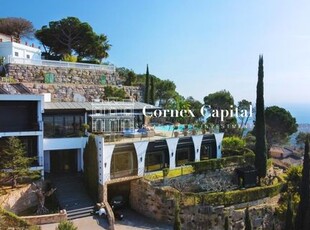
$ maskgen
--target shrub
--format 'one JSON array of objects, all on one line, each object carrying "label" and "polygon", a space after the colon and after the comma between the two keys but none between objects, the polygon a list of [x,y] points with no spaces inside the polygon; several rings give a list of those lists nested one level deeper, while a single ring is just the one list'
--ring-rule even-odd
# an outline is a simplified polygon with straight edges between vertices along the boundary
[{"label": "shrub", "polygon": [[253,151],[249,149],[249,151],[244,153],[244,158],[247,163],[247,164],[254,165],[255,157],[255,153]]},{"label": "shrub", "polygon": [[223,148],[224,149],[232,149],[236,150],[244,148],[246,145],[246,144],[245,140],[242,139],[238,137],[234,136],[230,137],[227,137],[223,138],[222,144]]},{"label": "shrub", "polygon": [[225,192],[215,193],[205,194],[204,199],[204,203],[215,205],[225,204],[226,205],[230,205],[238,203],[242,203],[249,202],[255,200],[261,199],[267,197],[272,197],[278,194],[279,194],[280,191],[282,187],[282,183],[279,183],[274,185],[262,187],[257,187],[251,188],[244,190],[238,190]]},{"label": "shrub", "polygon": [[61,222],[60,222],[56,228],[56,230],[77,230],[77,227],[75,226],[74,225],[71,221],[63,221]]},{"label": "shrub", "polygon": [[201,173],[210,170],[214,170],[223,168],[233,164],[241,165],[245,165],[245,164],[249,165],[253,165],[255,157],[255,154],[252,152],[248,152],[244,155],[239,156],[232,156],[216,159],[211,159],[203,161],[198,162],[194,162],[188,163],[193,166],[195,173]]},{"label": "shrub", "polygon": [[70,62],[77,62],[77,56],[71,55],[69,54],[65,54],[62,59],[63,61]]},{"label": "shrub", "polygon": [[263,187],[257,187],[251,188],[244,190],[236,190],[223,192],[205,193],[207,192],[199,193],[184,193],[182,196],[182,203],[186,206],[190,206],[199,204],[214,205],[212,206],[223,205],[231,205],[235,204],[248,202],[260,199],[267,197],[272,197],[280,193],[283,185],[281,182],[274,185],[267,186]]},{"label": "shrub", "polygon": [[163,168],[162,172],[163,170],[163,177],[167,177],[169,173],[169,168]]},{"label": "shrub", "polygon": [[279,202],[279,206],[276,208],[276,212],[280,219],[285,219],[285,214],[287,210],[287,206],[289,197],[291,197],[291,201],[293,213],[296,214],[298,205],[300,201],[300,196],[298,192],[300,187],[302,172],[302,166],[298,165],[300,166],[292,166],[288,169],[284,178],[285,179],[286,185],[284,191],[281,195]]},{"label": "shrub", "polygon": [[24,220],[23,220],[13,213],[0,208],[0,229],[10,229],[8,228],[17,229],[27,229],[31,226]]}]

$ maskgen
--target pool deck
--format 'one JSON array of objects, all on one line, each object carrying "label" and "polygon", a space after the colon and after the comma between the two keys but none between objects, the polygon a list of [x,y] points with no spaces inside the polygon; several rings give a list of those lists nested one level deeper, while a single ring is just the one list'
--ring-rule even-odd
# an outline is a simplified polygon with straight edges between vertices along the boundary
[{"label": "pool deck", "polygon": [[[170,138],[173,138],[174,136],[172,131],[156,131],[155,129],[155,132],[153,136],[143,136],[143,135],[128,137],[121,136],[117,138],[113,137],[113,134],[107,135],[105,135],[105,143],[108,144],[113,144],[118,143],[116,144],[125,143],[132,143],[142,141],[152,141]],[[184,137],[184,134],[181,132],[180,131],[178,137]],[[199,132],[194,135],[203,135],[201,134],[203,133]],[[188,134],[187,137],[192,136],[192,134]]]}]

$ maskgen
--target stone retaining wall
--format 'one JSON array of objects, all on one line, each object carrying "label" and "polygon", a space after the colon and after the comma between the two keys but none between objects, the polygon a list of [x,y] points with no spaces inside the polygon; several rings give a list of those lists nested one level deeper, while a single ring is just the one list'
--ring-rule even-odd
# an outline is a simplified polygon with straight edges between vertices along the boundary
[{"label": "stone retaining wall", "polygon": [[39,225],[53,223],[58,223],[62,221],[67,220],[67,214],[66,210],[61,210],[59,213],[43,215],[29,216],[21,216],[20,218],[26,221],[30,224],[35,225]]},{"label": "stone retaining wall", "polygon": [[31,185],[27,185],[27,186],[20,188],[18,188],[14,190],[9,193],[2,196],[0,196],[0,206],[7,210],[15,213],[18,214],[32,207],[37,206],[38,202],[38,200],[35,193],[31,190]]},{"label": "stone retaining wall", "polygon": [[[78,84],[80,85],[68,84],[55,84],[33,83],[21,83],[25,86],[34,94],[51,93],[52,101],[61,102],[59,101],[68,102],[76,101],[78,102],[91,101],[98,98],[103,99],[105,94],[104,89],[105,86],[101,85],[86,85]],[[128,96],[132,99],[139,101],[143,101],[142,90],[138,87],[131,87],[125,86],[127,87],[123,87]],[[0,83],[0,88],[2,84],[2,87],[6,90],[13,94],[17,94],[16,89],[8,84]]]},{"label": "stone retaining wall", "polygon": [[[160,188],[154,187],[147,181],[142,179],[140,180],[131,182],[130,204],[133,209],[146,216],[160,221],[169,223],[173,225],[175,213],[175,203],[174,198],[177,191],[170,187],[164,187]],[[179,213],[182,229],[224,229],[225,217],[228,216],[229,229],[243,229],[244,225],[244,206],[231,206],[227,207],[221,206],[213,206],[206,204],[201,204],[190,206],[183,206],[181,197],[180,206],[180,213]],[[272,229],[272,225],[274,216],[274,208],[264,198],[261,202],[255,201],[253,204],[258,206],[251,206],[249,210],[254,229]],[[275,223],[279,226],[278,222]]]},{"label": "stone retaining wall", "polygon": [[77,84],[93,84],[97,85],[101,84],[101,78],[103,75],[106,76],[106,83],[109,84],[115,85],[119,84],[119,80],[118,76],[114,73],[109,73],[103,70],[82,69],[76,68],[55,67],[49,66],[32,65],[16,64],[6,64],[6,70],[8,75],[14,78],[20,82],[33,82],[44,83],[46,74],[54,74],[54,83],[62,84],[63,83],[68,84],[66,83]]},{"label": "stone retaining wall", "polygon": [[[104,92],[104,86],[109,85],[124,89],[128,97],[137,101],[143,101],[143,89],[139,86],[122,86],[120,78],[116,72],[113,73],[102,70],[82,69],[75,68],[53,67],[33,65],[13,64],[6,64],[6,70],[9,76],[26,86],[33,94],[51,93],[53,101],[63,101],[67,102],[72,101],[77,101],[81,102],[86,101],[91,101],[98,98],[103,99],[105,95]],[[47,82],[47,74],[52,74],[55,80]],[[102,83],[102,76],[106,76],[106,82]],[[16,94],[16,91],[11,93]]]}]

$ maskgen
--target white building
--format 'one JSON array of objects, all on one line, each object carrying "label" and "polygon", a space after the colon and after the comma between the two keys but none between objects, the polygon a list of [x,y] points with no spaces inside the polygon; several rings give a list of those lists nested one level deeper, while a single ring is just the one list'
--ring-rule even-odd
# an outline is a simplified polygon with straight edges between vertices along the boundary
[{"label": "white building", "polygon": [[0,57],[4,57],[6,61],[7,60],[11,57],[18,58],[34,60],[40,60],[41,58],[41,50],[38,48],[34,47],[34,45],[28,45],[27,43],[23,44],[15,42],[8,36],[6,35],[0,34]]},{"label": "white building", "polygon": [[12,37],[4,34],[0,33],[0,42],[9,42],[13,41]]}]

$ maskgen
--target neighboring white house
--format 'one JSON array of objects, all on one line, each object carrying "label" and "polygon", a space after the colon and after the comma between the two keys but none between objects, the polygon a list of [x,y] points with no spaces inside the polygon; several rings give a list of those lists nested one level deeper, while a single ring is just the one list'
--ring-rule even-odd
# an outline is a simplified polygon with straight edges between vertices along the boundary
[{"label": "neighboring white house", "polygon": [[10,37],[2,34],[0,34],[0,56],[4,57],[6,61],[7,60],[11,57],[35,60],[40,60],[41,58],[41,50],[38,48],[34,47],[34,45],[27,45],[27,43],[24,44],[13,42]]},{"label": "neighboring white house", "polygon": [[11,36],[0,33],[0,42],[9,42],[13,41]]}]

